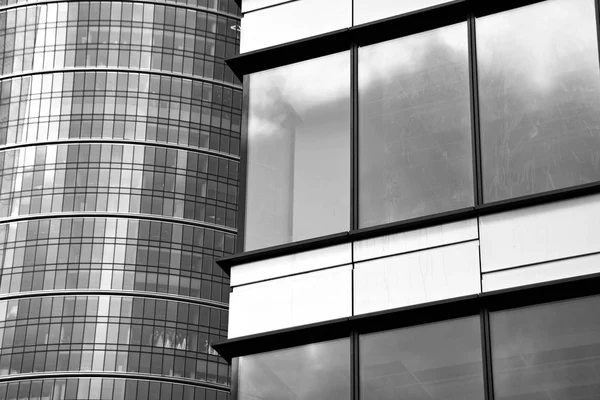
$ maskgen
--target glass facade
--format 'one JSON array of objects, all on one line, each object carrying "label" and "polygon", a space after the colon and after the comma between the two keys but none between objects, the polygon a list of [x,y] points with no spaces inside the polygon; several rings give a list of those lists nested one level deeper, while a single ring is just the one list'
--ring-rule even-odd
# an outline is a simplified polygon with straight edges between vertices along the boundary
[{"label": "glass facade", "polygon": [[378,400],[407,399],[455,399],[476,400],[484,398],[483,374],[480,323],[477,317],[458,319],[364,335],[360,339],[361,364],[360,377],[361,399]]},{"label": "glass facade", "polygon": [[418,217],[470,206],[474,204],[471,138],[467,25],[463,23],[419,34],[360,48],[359,55],[359,209],[360,228]]},{"label": "glass facade", "polygon": [[[485,17],[477,21],[477,45],[480,86],[482,153],[484,201],[496,201],[553,190],[600,180],[600,72],[594,1],[583,0],[566,1],[554,0]],[[493,61],[499,59],[506,60],[501,63]]]},{"label": "glass facade", "polygon": [[215,264],[215,259],[235,252],[241,119],[241,84],[223,61],[238,52],[240,10],[233,0],[199,0],[184,2],[63,2],[31,4],[21,1],[0,1],[0,250],[0,399],[198,399],[225,400],[229,398],[230,368],[209,345],[227,336],[229,279]]},{"label": "glass facade", "polygon": [[596,373],[600,365],[600,321],[597,312],[600,302],[600,296],[590,297],[496,312],[492,313],[490,317],[492,345],[494,388],[496,397],[509,399],[530,398],[593,399],[598,393],[600,386],[600,379]]},{"label": "glass facade", "polygon": [[[458,24],[454,15],[457,5],[435,0],[430,2],[384,2],[390,14],[438,14],[427,6],[448,7],[451,24],[410,34],[399,32],[398,38],[371,43],[370,28],[351,29],[348,34],[356,41],[351,51],[331,54],[246,75],[249,83],[248,142],[248,168],[245,219],[245,250],[253,250],[333,234],[436,216],[453,211],[478,209],[491,203],[600,182],[600,70],[598,52],[597,11],[593,0],[548,0],[525,6],[484,13],[475,6],[473,15]],[[286,6],[305,2],[297,1],[268,8],[283,13]],[[409,24],[414,15],[403,16]],[[248,11],[249,16],[264,11]],[[361,14],[355,9],[355,20]]]},{"label": "glass facade", "polygon": [[250,77],[250,97],[248,119],[248,136],[246,218],[246,236],[245,249],[249,250],[281,244],[343,231],[349,229],[350,157],[350,82],[349,51],[255,74]]},{"label": "glass facade", "polygon": [[238,399],[243,400],[257,400],[278,399],[282,400],[305,399],[349,399],[351,390],[350,363],[350,344],[348,338],[339,340],[317,343],[284,350],[243,357],[239,359],[239,389]]}]

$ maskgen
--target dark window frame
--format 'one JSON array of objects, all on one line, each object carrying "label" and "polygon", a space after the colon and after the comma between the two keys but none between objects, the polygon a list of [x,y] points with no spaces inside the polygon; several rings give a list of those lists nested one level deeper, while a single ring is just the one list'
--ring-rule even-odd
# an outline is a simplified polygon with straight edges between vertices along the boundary
[{"label": "dark window frame", "polygon": [[[417,229],[481,216],[506,211],[600,193],[600,181],[488,203],[483,203],[483,183],[476,39],[476,18],[543,2],[548,0],[507,0],[500,2],[491,2],[487,0],[456,0],[450,2],[377,21],[243,54],[226,60],[228,65],[243,82],[243,104],[242,111],[240,180],[237,254],[219,259],[217,263],[228,274],[231,267],[237,265],[358,240]],[[360,229],[358,223],[358,65],[358,48],[446,26],[461,22],[467,22],[468,35],[471,124],[475,205],[471,207]],[[245,206],[247,184],[246,179],[247,168],[249,93],[249,74],[349,50],[351,54],[350,108],[351,112],[350,219],[350,231],[245,252],[244,245],[246,211]],[[597,37],[600,59],[600,0],[594,0]]]}]

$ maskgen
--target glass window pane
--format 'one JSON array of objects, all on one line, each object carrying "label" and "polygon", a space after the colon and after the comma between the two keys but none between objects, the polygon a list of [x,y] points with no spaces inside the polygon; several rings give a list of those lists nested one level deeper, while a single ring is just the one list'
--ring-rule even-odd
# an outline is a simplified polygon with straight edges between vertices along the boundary
[{"label": "glass window pane", "polygon": [[477,316],[364,335],[360,339],[360,376],[361,400],[427,399],[432,400],[460,399],[465,400],[479,400],[484,398],[480,321]]},{"label": "glass window pane", "polygon": [[484,189],[484,201],[491,202],[553,190],[600,180],[600,83],[594,0],[552,0],[486,17],[477,20],[477,33]]},{"label": "glass window pane", "polygon": [[473,184],[467,33],[466,23],[454,25],[366,47],[359,49],[359,211],[360,228],[443,212],[474,205]]},{"label": "glass window pane", "polygon": [[312,344],[283,350],[243,357],[239,358],[239,400],[271,400],[350,399],[350,347],[348,338],[339,340]]},{"label": "glass window pane", "polygon": [[295,1],[258,11],[246,14],[242,20],[241,31],[240,53],[244,53],[333,31],[351,26],[351,0],[303,0]]},{"label": "glass window pane", "polygon": [[495,397],[505,399],[592,399],[597,397],[600,389],[600,377],[597,372],[600,367],[600,317],[598,313],[600,306],[600,296],[591,297],[491,313],[490,319],[492,346],[492,359]]},{"label": "glass window pane", "polygon": [[249,107],[247,197],[245,248],[251,250],[349,230],[350,174],[350,150],[349,51],[329,56],[258,73],[250,76],[250,102]]},{"label": "glass window pane", "polygon": [[422,9],[443,3],[450,2],[450,0],[354,0],[354,24],[357,25],[398,15]]}]

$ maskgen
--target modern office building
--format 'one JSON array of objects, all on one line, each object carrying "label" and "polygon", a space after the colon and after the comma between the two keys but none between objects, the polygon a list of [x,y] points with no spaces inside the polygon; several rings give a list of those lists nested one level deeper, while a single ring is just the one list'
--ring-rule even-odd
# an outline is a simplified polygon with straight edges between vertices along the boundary
[{"label": "modern office building", "polygon": [[239,8],[232,0],[145,1],[37,1],[1,0],[0,5],[0,295],[0,399],[203,399],[219,400],[229,398],[229,366],[208,344],[227,335],[229,279],[216,265],[214,260],[235,250],[242,86],[223,61],[236,53],[239,42]]},{"label": "modern office building", "polygon": [[241,203],[237,254],[217,261],[231,277],[229,337],[213,347],[233,364],[232,398],[242,400],[298,399],[407,400],[467,399],[590,400],[600,397],[600,126],[599,3],[594,0],[413,0],[242,0],[241,54],[227,61],[245,86],[242,125]]}]

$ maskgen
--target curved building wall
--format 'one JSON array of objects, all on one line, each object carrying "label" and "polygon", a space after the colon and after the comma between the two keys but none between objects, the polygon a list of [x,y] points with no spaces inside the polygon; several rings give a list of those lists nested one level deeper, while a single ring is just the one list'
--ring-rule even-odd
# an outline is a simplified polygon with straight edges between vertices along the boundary
[{"label": "curved building wall", "polygon": [[239,11],[233,0],[198,0],[185,3],[146,2],[0,2],[0,326],[0,399],[228,399],[229,367],[209,345],[227,334],[229,280],[213,260],[235,250],[242,87],[223,61],[237,52]]}]

